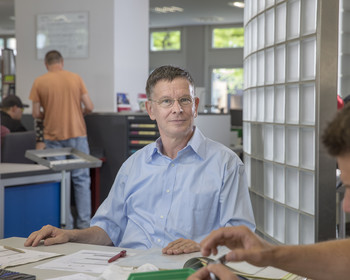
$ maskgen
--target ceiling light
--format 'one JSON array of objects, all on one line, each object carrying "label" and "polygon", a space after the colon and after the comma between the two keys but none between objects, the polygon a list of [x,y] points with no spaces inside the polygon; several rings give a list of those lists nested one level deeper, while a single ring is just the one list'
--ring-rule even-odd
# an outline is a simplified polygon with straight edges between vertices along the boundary
[{"label": "ceiling light", "polygon": [[244,2],[236,1],[232,2],[229,2],[228,5],[231,6],[237,7],[240,8],[244,8],[245,5]]},{"label": "ceiling light", "polygon": [[152,8],[152,11],[158,13],[170,13],[179,12],[183,12],[184,9],[179,7],[174,6],[170,6],[170,7],[165,6],[163,7],[158,7]]}]

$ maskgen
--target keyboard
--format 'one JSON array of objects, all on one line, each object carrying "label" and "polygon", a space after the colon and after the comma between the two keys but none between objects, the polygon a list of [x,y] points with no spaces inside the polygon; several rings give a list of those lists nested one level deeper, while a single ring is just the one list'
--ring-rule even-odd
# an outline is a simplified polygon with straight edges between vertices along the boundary
[{"label": "keyboard", "polygon": [[0,269],[0,280],[4,279],[9,280],[35,280],[36,278],[36,276],[23,273],[13,271],[4,269]]}]

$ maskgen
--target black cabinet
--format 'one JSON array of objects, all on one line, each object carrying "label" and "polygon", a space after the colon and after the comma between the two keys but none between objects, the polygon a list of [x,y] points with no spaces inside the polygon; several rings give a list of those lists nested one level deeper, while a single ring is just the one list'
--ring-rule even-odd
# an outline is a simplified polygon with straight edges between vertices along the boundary
[{"label": "black cabinet", "polygon": [[151,120],[148,115],[146,116],[140,116],[132,115],[127,117],[127,124],[128,130],[127,132],[128,136],[128,140],[127,152],[129,156],[146,145],[151,143],[155,141],[159,137],[159,133],[156,122]]}]

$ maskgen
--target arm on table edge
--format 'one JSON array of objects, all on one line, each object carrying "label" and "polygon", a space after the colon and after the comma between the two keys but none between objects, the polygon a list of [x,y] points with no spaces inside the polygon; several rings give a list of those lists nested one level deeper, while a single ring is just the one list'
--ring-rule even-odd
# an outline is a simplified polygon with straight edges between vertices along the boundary
[{"label": "arm on table edge", "polygon": [[44,245],[47,246],[56,244],[60,244],[70,242],[84,243],[88,244],[105,245],[113,245],[112,241],[107,234],[102,228],[95,226],[89,228],[83,229],[64,230],[50,225],[46,225],[39,230],[32,233],[30,235],[25,242],[23,246],[30,246],[35,247],[39,245],[42,240],[44,241]]},{"label": "arm on table edge", "polygon": [[113,245],[112,241],[107,234],[103,229],[97,226],[92,226],[92,227],[84,229],[70,230],[69,239],[72,242],[83,243],[99,245]]},{"label": "arm on table edge", "polygon": [[344,279],[349,279],[350,271],[350,239],[345,239],[341,240],[337,240],[321,242],[317,244],[288,246],[289,245],[273,246],[270,265],[293,273],[298,275],[307,277],[311,279],[325,280],[330,279],[335,279],[339,280]]}]

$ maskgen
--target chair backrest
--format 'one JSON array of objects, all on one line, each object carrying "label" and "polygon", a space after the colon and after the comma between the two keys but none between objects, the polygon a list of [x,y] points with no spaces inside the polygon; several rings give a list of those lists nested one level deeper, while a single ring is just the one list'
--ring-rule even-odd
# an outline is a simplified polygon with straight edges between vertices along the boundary
[{"label": "chair backrest", "polygon": [[4,137],[3,142],[1,146],[1,162],[12,163],[34,163],[33,161],[25,157],[25,151],[31,149],[35,149],[36,143],[36,138],[35,131],[27,131],[25,132],[13,132],[8,134]]}]

